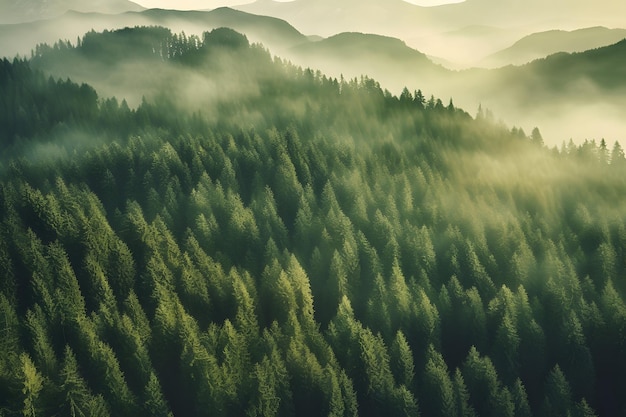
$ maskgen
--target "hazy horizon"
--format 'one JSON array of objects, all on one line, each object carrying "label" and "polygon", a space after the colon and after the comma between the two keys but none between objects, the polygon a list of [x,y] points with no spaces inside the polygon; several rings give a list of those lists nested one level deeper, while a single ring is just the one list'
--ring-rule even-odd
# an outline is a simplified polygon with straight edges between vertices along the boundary
[{"label": "hazy horizon", "polygon": [[162,7],[205,9],[225,2],[154,2],[149,10],[127,0],[16,0],[0,4],[0,416],[311,417],[549,417],[626,417],[626,99],[626,4],[577,0],[468,0],[457,5],[418,8],[400,0],[262,0],[238,7],[186,12]]},{"label": "hazy horizon", "polygon": [[[157,8],[177,10],[203,10],[212,9],[220,7],[230,7],[253,3],[257,0],[230,0],[226,1],[222,0],[187,0],[174,2],[167,0],[141,0],[134,3],[146,8]],[[420,6],[429,7],[447,4],[459,3],[466,0],[403,0],[404,2]],[[280,3],[289,3],[297,0],[271,0]]]},{"label": "hazy horizon", "polygon": [[[346,7],[333,8],[331,2],[298,0],[288,2],[231,0],[191,0],[174,3],[161,0],[145,0],[137,3],[144,7],[187,9],[208,9],[227,6],[255,15],[275,17],[287,23],[230,13],[219,13],[221,17],[207,13],[205,18],[193,14],[139,13],[75,15],[71,14],[49,20],[0,27],[0,52],[7,56],[18,54],[26,57],[35,45],[43,42],[52,44],[59,39],[75,39],[91,29],[99,30],[140,25],[163,25],[177,32],[199,35],[210,27],[228,26],[245,33],[251,41],[264,44],[272,53],[302,66],[318,69],[332,77],[369,75],[396,95],[406,86],[412,91],[418,89],[446,100],[450,99],[474,116],[480,104],[492,110],[496,118],[511,126],[519,126],[529,130],[536,126],[540,128],[547,143],[558,145],[572,138],[577,144],[589,139],[626,140],[626,115],[620,93],[606,94],[593,83],[572,73],[568,82],[572,84],[564,91],[537,91],[542,100],[530,100],[524,92],[532,88],[533,73],[540,70],[537,66],[520,71],[526,75],[525,85],[506,80],[505,71],[489,72],[465,71],[470,68],[501,68],[511,64],[522,65],[558,52],[580,52],[612,44],[622,39],[623,31],[594,28],[578,32],[561,31],[587,28],[595,22],[579,21],[585,6],[579,2],[556,20],[548,14],[530,13],[541,9],[550,10],[556,7],[531,1],[519,18],[523,25],[509,20],[518,6],[511,2],[494,2],[490,0],[473,0],[445,7],[419,8],[399,0],[387,3],[376,0],[361,2],[347,0],[337,3]],[[314,45],[317,38],[306,39],[303,35],[320,35],[327,38],[343,32],[375,33],[403,40],[408,48],[390,40],[374,45],[371,38],[335,41]],[[79,3],[51,3],[39,11],[58,12],[64,7],[80,7]],[[97,3],[122,10],[135,4],[123,0]],[[595,4],[601,18],[612,6],[607,1]],[[588,91],[584,101],[571,92],[578,88]],[[131,102],[142,96],[142,92],[127,93],[125,98]],[[99,85],[102,81],[86,76],[82,81]],[[104,93],[119,95],[123,92],[113,86]],[[9,11],[19,12],[19,7],[10,6]],[[421,54],[442,67],[430,64]],[[59,72],[58,76],[77,75]],[[625,18],[614,14],[617,20]],[[552,76],[546,73],[537,77]],[[626,22],[620,26],[626,30]]]}]

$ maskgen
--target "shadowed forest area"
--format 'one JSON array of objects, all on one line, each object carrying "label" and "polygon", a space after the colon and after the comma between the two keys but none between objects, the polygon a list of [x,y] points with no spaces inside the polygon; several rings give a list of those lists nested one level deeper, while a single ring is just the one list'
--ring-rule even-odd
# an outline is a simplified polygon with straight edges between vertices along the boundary
[{"label": "shadowed forest area", "polygon": [[[156,26],[86,34],[75,44],[38,45],[30,59],[0,60],[0,416],[169,416],[499,416],[626,416],[626,160],[620,144],[591,141],[548,149],[537,128],[529,133],[497,123],[482,109],[474,116],[421,90],[392,95],[371,78],[335,79],[272,57],[267,50],[230,29],[216,29],[200,37],[177,34]],[[104,85],[117,76],[131,86],[137,103],[99,94],[95,87],[45,73],[50,66],[58,73],[88,60],[92,77]]]}]

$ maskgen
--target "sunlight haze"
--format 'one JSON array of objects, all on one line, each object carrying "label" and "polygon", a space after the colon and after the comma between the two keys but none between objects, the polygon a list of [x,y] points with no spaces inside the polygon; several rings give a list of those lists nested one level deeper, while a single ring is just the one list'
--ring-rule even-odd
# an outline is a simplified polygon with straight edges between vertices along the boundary
[{"label": "sunlight haze", "polygon": [[[211,9],[224,6],[229,7],[252,3],[254,1],[244,0],[231,0],[227,1],[211,0],[189,0],[173,2],[166,0],[143,0],[134,2],[146,8],[176,9],[181,10],[196,10]],[[458,3],[464,0],[414,0],[405,2],[427,7],[453,3]],[[274,0],[280,2],[288,2],[289,1],[284,1]]]},{"label": "sunlight haze", "polygon": [[626,171],[626,0],[63,0],[0,0],[0,417],[38,416],[341,417],[626,417]]}]

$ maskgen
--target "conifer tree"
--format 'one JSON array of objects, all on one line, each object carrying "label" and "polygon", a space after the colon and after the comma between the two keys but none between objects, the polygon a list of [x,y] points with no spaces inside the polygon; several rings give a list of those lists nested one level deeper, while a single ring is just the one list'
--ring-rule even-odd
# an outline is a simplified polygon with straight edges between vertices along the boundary
[{"label": "conifer tree", "polygon": [[422,379],[421,388],[422,395],[420,403],[422,411],[425,415],[446,417],[456,415],[457,407],[455,399],[453,383],[448,373],[447,367],[441,354],[434,349],[432,344],[428,348],[426,365]]},{"label": "conifer tree", "polygon": [[572,408],[572,401],[570,385],[558,365],[556,365],[550,372],[545,383],[545,396],[542,409],[543,416],[567,416],[571,414]]},{"label": "conifer tree", "polygon": [[415,369],[413,357],[413,353],[404,335],[400,329],[396,334],[391,346],[390,355],[390,360],[391,368],[397,384],[399,385],[403,385],[410,389],[412,387],[415,374]]},{"label": "conifer tree", "polygon": [[43,415],[45,412],[43,408],[42,390],[44,386],[44,379],[38,371],[30,358],[27,354],[24,353],[20,355],[20,361],[21,367],[18,371],[22,386],[23,402],[22,414],[26,417],[34,417],[38,415]]},{"label": "conifer tree", "polygon": [[469,402],[469,394],[462,374],[459,368],[456,368],[453,379],[453,385],[455,400],[456,408],[455,412],[457,416],[462,417],[476,417],[476,414]]},{"label": "conifer tree", "polygon": [[159,417],[170,417],[173,415],[169,410],[168,406],[165,399],[162,394],[160,385],[157,376],[153,373],[151,373],[143,394],[144,408],[144,412],[152,416]]}]

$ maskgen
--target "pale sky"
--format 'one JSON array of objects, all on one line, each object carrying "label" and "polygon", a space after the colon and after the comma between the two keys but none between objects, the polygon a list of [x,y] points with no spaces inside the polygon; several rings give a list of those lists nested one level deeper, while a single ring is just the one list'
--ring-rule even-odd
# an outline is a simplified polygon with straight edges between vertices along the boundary
[{"label": "pale sky", "polygon": [[[211,9],[224,6],[235,6],[253,2],[255,0],[134,0],[134,2],[144,7],[149,8],[177,9],[180,10],[194,10]],[[423,6],[433,6],[442,4],[459,2],[464,0],[403,0],[411,3]],[[284,0],[274,0],[277,1],[286,1]]]}]

